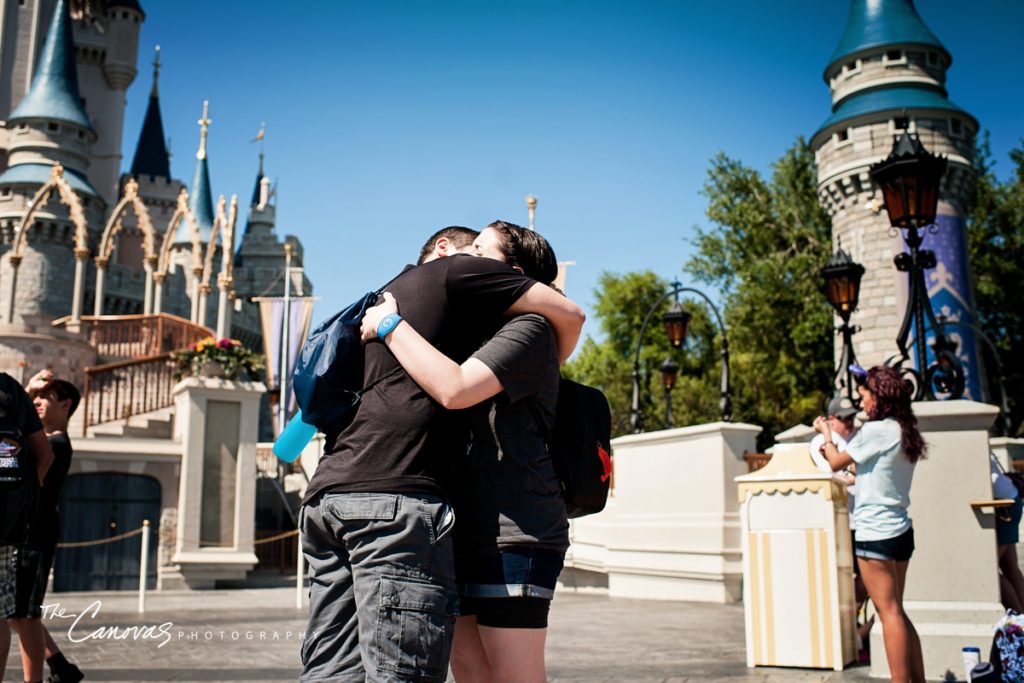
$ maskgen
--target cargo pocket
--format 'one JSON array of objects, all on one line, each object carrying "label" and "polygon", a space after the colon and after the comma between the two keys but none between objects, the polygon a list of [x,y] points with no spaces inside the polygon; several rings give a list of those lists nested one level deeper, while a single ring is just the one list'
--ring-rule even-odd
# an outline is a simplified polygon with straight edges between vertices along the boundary
[{"label": "cargo pocket", "polygon": [[447,675],[454,621],[456,595],[452,590],[408,577],[385,577],[380,578],[378,618],[376,632],[377,666],[380,670],[393,672],[418,681],[443,681]]}]

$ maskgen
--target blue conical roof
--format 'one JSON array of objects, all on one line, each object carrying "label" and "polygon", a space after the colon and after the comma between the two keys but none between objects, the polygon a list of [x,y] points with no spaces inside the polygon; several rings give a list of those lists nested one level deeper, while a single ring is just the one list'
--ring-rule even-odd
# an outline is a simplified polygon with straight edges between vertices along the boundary
[{"label": "blue conical roof", "polygon": [[[207,243],[211,237],[214,218],[212,196],[207,157],[204,155],[198,159],[189,197],[189,207],[195,218],[198,228],[201,242]],[[175,236],[175,243],[192,242],[186,223],[182,221]]]},{"label": "blue conical roof", "polygon": [[837,62],[863,50],[898,44],[915,44],[933,47],[945,53],[948,57],[949,53],[935,35],[928,29],[914,7],[913,0],[851,0],[850,10],[845,31],[829,62],[829,69]]},{"label": "blue conical roof", "polygon": [[71,23],[66,0],[58,0],[48,32],[40,54],[30,89],[7,119],[12,122],[24,119],[44,119],[67,122],[88,130],[93,130],[88,117],[83,108],[78,84],[77,69]]}]

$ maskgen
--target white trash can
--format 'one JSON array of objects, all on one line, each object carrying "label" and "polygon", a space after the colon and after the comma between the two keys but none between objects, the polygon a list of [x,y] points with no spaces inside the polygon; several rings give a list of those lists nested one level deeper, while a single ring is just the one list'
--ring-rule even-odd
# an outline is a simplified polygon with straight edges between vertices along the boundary
[{"label": "white trash can", "polygon": [[855,604],[852,563],[852,546],[845,484],[816,468],[805,444],[778,445],[770,462],[763,469],[736,478],[739,496],[743,558],[743,592],[748,666],[782,666],[841,670],[857,657]]}]

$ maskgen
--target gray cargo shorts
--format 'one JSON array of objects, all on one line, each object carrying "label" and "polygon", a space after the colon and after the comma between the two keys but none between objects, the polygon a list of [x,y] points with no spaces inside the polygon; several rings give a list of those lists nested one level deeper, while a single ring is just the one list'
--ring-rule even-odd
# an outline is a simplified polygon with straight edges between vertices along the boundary
[{"label": "gray cargo shorts", "polygon": [[303,552],[310,571],[310,618],[301,653],[303,671],[299,681],[444,682],[447,674],[457,603],[452,543],[454,516],[451,506],[439,496],[372,493],[325,493],[301,509]]}]

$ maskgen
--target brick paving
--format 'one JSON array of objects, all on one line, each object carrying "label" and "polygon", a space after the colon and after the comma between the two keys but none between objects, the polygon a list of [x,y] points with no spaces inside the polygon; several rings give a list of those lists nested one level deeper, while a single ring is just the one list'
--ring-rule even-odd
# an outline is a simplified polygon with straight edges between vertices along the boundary
[{"label": "brick paving", "polygon": [[[47,603],[59,603],[63,616],[51,607],[46,624],[69,657],[80,665],[90,681],[296,681],[299,672],[298,651],[307,612],[294,608],[295,588],[252,589],[150,593],[145,614],[136,613],[137,596],[127,593],[51,593]],[[557,596],[552,610],[547,660],[551,683],[586,682],[673,683],[716,680],[741,682],[868,681],[866,666],[841,673],[787,669],[747,669],[745,665],[742,606],[616,599],[599,592],[563,592]],[[20,661],[14,651],[3,681],[21,681]],[[134,626],[134,637],[125,638],[125,628]],[[116,634],[107,627],[118,627]]]}]

